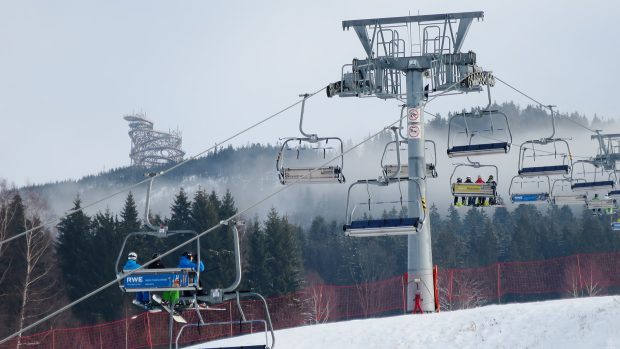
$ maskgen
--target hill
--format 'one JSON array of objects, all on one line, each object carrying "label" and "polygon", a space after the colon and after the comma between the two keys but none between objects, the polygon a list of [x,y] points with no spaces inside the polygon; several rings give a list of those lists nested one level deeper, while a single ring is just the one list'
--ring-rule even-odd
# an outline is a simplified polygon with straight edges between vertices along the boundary
[{"label": "hill", "polygon": [[[606,297],[579,298],[543,302],[494,305],[472,309],[423,315],[407,315],[375,319],[358,320],[301,327],[276,331],[276,348],[316,349],[369,348],[562,348],[620,348],[620,334],[616,328],[620,312],[620,296]],[[264,334],[257,334],[206,343],[190,348],[217,348],[227,346],[264,343]]]}]

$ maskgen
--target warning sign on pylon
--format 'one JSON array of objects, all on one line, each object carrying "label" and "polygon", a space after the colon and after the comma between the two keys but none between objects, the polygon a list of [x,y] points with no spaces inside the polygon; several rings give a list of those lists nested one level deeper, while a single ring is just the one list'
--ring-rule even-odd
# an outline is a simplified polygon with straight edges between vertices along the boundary
[{"label": "warning sign on pylon", "polygon": [[420,108],[408,108],[408,121],[412,123],[418,123],[420,122],[421,110]]},{"label": "warning sign on pylon", "polygon": [[421,128],[419,125],[413,124],[415,125],[408,125],[408,135],[410,139],[417,139],[421,138]]}]

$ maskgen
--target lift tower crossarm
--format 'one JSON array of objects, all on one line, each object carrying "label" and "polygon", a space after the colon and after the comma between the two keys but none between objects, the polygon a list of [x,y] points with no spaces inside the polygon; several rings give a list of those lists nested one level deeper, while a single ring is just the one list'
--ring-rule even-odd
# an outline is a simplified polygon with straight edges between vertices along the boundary
[{"label": "lift tower crossarm", "polygon": [[480,11],[474,12],[451,13],[443,14],[435,14],[427,15],[409,16],[378,18],[371,19],[349,20],[342,22],[343,30],[352,27],[374,25],[385,25],[409,23],[416,23],[436,21],[455,19],[484,19],[484,12]]}]

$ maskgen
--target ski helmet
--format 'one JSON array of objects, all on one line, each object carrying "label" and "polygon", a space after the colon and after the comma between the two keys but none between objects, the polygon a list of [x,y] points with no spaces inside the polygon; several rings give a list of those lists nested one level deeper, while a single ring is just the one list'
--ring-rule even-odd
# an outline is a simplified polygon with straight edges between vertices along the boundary
[{"label": "ski helmet", "polygon": [[137,253],[133,252],[130,252],[128,255],[128,259],[132,260],[136,260],[138,256]]}]

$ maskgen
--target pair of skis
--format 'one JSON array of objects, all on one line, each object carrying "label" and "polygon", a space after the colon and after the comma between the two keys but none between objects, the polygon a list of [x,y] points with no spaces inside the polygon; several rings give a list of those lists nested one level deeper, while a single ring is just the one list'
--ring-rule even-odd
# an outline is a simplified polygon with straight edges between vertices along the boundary
[{"label": "pair of skis", "polygon": [[[132,303],[141,308],[153,313],[162,312],[160,311],[164,310],[171,314],[175,322],[186,324],[187,322],[179,312],[171,308],[166,304],[163,301],[160,295],[153,294],[151,298],[158,305],[155,307],[151,307],[147,305],[141,303],[136,300],[135,299]],[[200,309],[209,310],[224,311],[227,309],[221,308],[213,308],[208,306]]]}]

